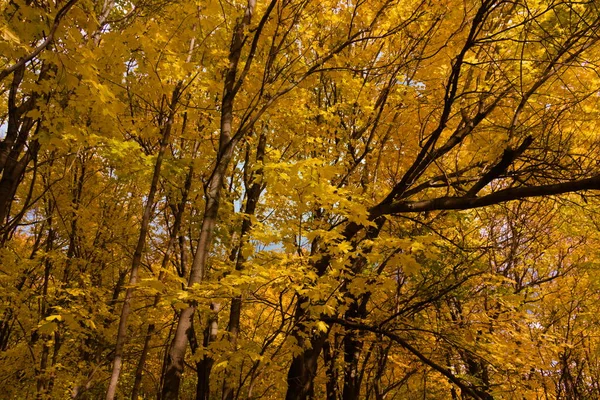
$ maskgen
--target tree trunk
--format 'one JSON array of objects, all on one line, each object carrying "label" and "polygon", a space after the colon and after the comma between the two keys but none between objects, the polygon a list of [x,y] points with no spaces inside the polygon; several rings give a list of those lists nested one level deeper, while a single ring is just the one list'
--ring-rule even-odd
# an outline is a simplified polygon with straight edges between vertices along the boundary
[{"label": "tree trunk", "polygon": [[[226,72],[221,109],[219,147],[216,159],[216,164],[205,188],[205,209],[199,239],[193,261],[188,282],[188,288],[203,281],[207,266],[207,262],[220,205],[220,198],[226,171],[231,160],[233,152],[242,134],[233,137],[232,125],[233,121],[233,109],[235,97],[242,83],[236,77],[242,49],[244,45],[245,30],[249,25],[253,16],[256,0],[249,0],[243,18],[239,20],[234,29],[229,56],[229,66]],[[183,370],[183,364],[187,342],[187,333],[191,327],[192,319],[195,309],[195,305],[191,305],[181,313],[167,360],[167,365],[165,369],[165,378],[162,393],[163,400],[177,399]],[[249,67],[252,60],[248,59],[245,68]],[[208,387],[201,389],[208,391]]]},{"label": "tree trunk", "polygon": [[[205,355],[199,363],[197,363],[197,381],[196,400],[209,400],[210,396],[210,376],[214,360],[210,355]],[[218,331],[218,313],[220,310],[220,306],[217,302],[211,304],[212,311],[208,319],[204,334],[203,346],[206,350],[211,343],[216,340]]]},{"label": "tree trunk", "polygon": [[360,386],[358,369],[359,359],[362,348],[362,342],[358,339],[357,332],[348,332],[344,339],[344,362],[345,360],[344,373],[343,400],[356,400],[359,398],[360,390]]},{"label": "tree trunk", "polygon": [[[175,213],[175,219],[161,263],[161,268],[158,279],[161,283],[165,277],[165,272],[169,262],[171,254],[175,246],[175,242],[178,237],[191,185],[193,174],[193,164],[189,169],[186,178],[181,200],[177,206],[173,206]],[[148,326],[141,355],[136,370],[134,384],[131,396],[132,400],[137,400],[142,379],[143,371],[149,348],[150,342],[155,330],[155,324],[151,322]],[[159,304],[161,297],[160,293],[156,293],[153,305],[155,307]]]},{"label": "tree trunk", "polygon": [[149,191],[142,218],[139,237],[133,257],[130,271],[129,286],[126,291],[121,313],[118,330],[113,361],[113,366],[110,380],[106,395],[106,400],[112,400],[115,398],[117,386],[122,366],[122,360],[124,347],[127,334],[127,321],[130,310],[132,297],[138,278],[138,272],[142,257],[143,250],[145,246],[148,229],[154,204],[154,198],[158,188],[158,183],[165,151],[168,145],[175,112],[175,107],[179,97],[181,85],[181,81],[174,89],[171,101],[169,105],[169,114],[162,128],[162,134],[160,146],[154,168],[151,185]]},{"label": "tree trunk", "polygon": [[[301,324],[297,329],[294,335],[299,346],[305,349],[302,353],[294,357],[290,366],[287,379],[288,385],[286,400],[300,400],[308,398],[313,389],[313,382],[316,372],[319,355],[328,336],[327,333],[321,333],[311,336],[306,330],[305,326]],[[320,250],[323,254],[314,265],[314,269],[319,277],[324,275],[331,260],[331,256],[327,254],[327,249]],[[385,218],[377,218],[375,221],[375,226],[368,229],[364,239],[372,239],[378,234],[385,222]],[[350,223],[344,228],[343,237],[349,241],[361,230],[361,226],[354,223]],[[309,300],[300,298],[296,304],[295,319],[298,323],[305,318],[306,311],[301,305]],[[362,269],[366,262],[365,254],[352,260],[352,265],[351,269],[355,274]],[[368,293],[360,306],[353,299],[352,306],[359,309],[368,302]],[[309,343],[305,345],[304,342],[307,335],[310,337]],[[312,248],[311,253],[316,252],[316,248]],[[357,245],[356,241],[353,246]],[[364,252],[370,251],[365,249]],[[346,354],[344,359],[347,360]],[[344,286],[341,290],[345,290]]]},{"label": "tree trunk", "polygon": [[142,380],[143,372],[149,348],[150,342],[155,330],[155,324],[151,322],[148,326],[141,355],[136,369],[134,383],[131,396],[132,400],[137,400],[138,398]]},{"label": "tree trunk", "polygon": [[[248,235],[252,227],[252,222],[250,216],[255,214],[260,195],[264,187],[262,183],[262,165],[253,174],[249,174],[250,178],[246,183],[247,191],[247,197],[244,211],[245,215],[242,225],[240,235],[240,240],[237,251],[232,252],[232,258],[235,258],[235,271],[241,271],[244,267],[246,260],[242,251],[248,240]],[[227,329],[232,349],[235,352],[240,326],[242,299],[241,295],[233,298],[230,308],[230,315]],[[233,400],[234,394],[234,390],[231,370],[226,370],[223,386],[222,399],[227,400]],[[256,163],[260,165],[263,163],[267,139],[263,131],[259,138],[256,157]],[[245,167],[249,169],[249,165],[247,162]]]},{"label": "tree trunk", "polygon": [[[363,346],[363,342],[361,339],[362,333],[350,330],[349,329],[343,339],[344,353],[344,383],[342,400],[359,400],[361,383],[361,374],[359,374],[359,361]],[[370,298],[370,294],[366,293],[361,296],[360,300],[351,295],[352,301],[350,307],[345,316],[345,320],[360,320],[367,317],[367,310],[366,306]]]},{"label": "tree trunk", "polygon": [[306,309],[302,306],[309,300],[300,296],[297,302],[294,318],[296,322],[300,324],[293,334],[298,346],[303,349],[301,353],[293,358],[288,372],[287,379],[288,387],[286,395],[286,400],[305,400],[311,397],[314,390],[313,383],[316,374],[318,361],[319,356],[328,336],[328,332],[319,331],[318,333],[312,334],[302,322],[306,315]]},{"label": "tree trunk", "polygon": [[[289,369],[287,378],[288,388],[286,395],[286,400],[304,400],[308,399],[313,395],[314,389],[313,382],[316,375],[318,360],[320,353],[327,338],[327,332],[322,332],[311,338],[310,342],[311,348],[303,351],[299,356],[295,356]],[[298,334],[295,340],[302,340]]]},{"label": "tree trunk", "polygon": [[166,363],[164,375],[161,400],[177,400],[181,378],[181,374],[183,373],[185,352],[187,344],[189,331],[192,329],[192,320],[195,309],[194,307],[188,307],[181,312],[170,348],[166,357]]},{"label": "tree trunk", "polygon": [[329,341],[325,341],[323,348],[324,361],[325,363],[327,380],[326,383],[326,400],[338,400],[338,391],[337,387],[338,375],[336,365],[337,353],[337,343],[334,342],[333,346],[330,345]]},{"label": "tree trunk", "polygon": [[[25,170],[30,161],[36,158],[39,148],[38,140],[33,140],[27,145],[31,130],[35,127],[34,137],[39,131],[41,119],[36,119],[26,116],[27,112],[36,108],[39,96],[35,91],[27,100],[17,105],[17,95],[21,90],[20,86],[25,72],[25,65],[15,69],[8,95],[8,119],[6,127],[6,134],[0,145],[0,171],[1,175],[0,182],[0,226],[4,225],[9,215],[9,211],[19,184],[23,178]],[[38,83],[47,79],[52,68],[49,63],[43,62],[39,74]],[[26,148],[25,154],[21,155]]]},{"label": "tree trunk", "polygon": [[[219,169],[214,172],[208,187],[204,218],[201,229],[200,237],[191,269],[191,273],[188,282],[188,288],[201,282],[203,278],[206,266],[209,251],[220,202],[220,191],[222,186],[225,170],[228,165],[218,165]],[[171,347],[167,359],[167,365],[165,369],[165,378],[162,393],[163,400],[168,400],[177,399],[180,385],[181,375],[183,371],[185,352],[187,344],[187,336],[188,332],[191,328],[192,318],[196,307],[192,305],[181,312]]]},{"label": "tree trunk", "polygon": [[[40,338],[43,342],[40,358],[40,365],[37,378],[37,388],[36,399],[42,399],[47,393],[48,382],[47,371],[50,346],[47,342],[50,340],[50,335],[45,334]],[[41,310],[40,320],[44,320],[48,316],[50,310],[48,296],[48,289],[51,271],[53,264],[51,259],[46,254],[44,262],[44,278],[42,287]],[[53,219],[54,207],[50,199],[48,206],[48,224],[49,228],[45,251],[48,255],[53,249],[56,234],[53,225]]]}]

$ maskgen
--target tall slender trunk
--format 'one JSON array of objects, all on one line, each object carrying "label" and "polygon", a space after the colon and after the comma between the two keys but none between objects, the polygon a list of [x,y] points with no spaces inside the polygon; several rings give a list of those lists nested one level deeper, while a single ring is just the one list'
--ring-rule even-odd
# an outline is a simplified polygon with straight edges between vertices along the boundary
[{"label": "tall slender trunk", "polygon": [[327,381],[326,382],[326,400],[338,400],[338,390],[337,386],[338,376],[336,361],[338,352],[337,349],[337,340],[334,340],[333,346],[331,346],[329,340],[324,343],[323,350],[324,359],[326,370]]},{"label": "tall slender trunk", "polygon": [[[210,396],[210,376],[214,360],[211,356],[204,356],[201,361],[197,365],[197,381],[196,400],[209,400]],[[212,311],[207,321],[207,325],[204,331],[204,336],[203,345],[205,349],[208,348],[209,344],[216,340],[218,331],[218,313],[220,310],[220,306],[217,302],[211,304]]]},{"label": "tall slender trunk", "polygon": [[[239,20],[234,29],[229,56],[229,65],[225,75],[221,113],[219,146],[214,169],[205,187],[205,209],[198,242],[188,281],[188,288],[203,281],[206,269],[208,257],[218,213],[225,174],[232,157],[234,149],[244,132],[240,131],[234,136],[232,131],[234,101],[243,81],[244,75],[237,77],[238,67],[247,27],[250,25],[257,0],[249,0],[243,17]],[[184,365],[184,360],[187,343],[187,334],[191,327],[195,306],[194,304],[181,312],[167,360],[164,383],[162,391],[162,400],[168,400],[177,399]],[[245,66],[245,70],[251,66],[251,57],[249,56]],[[268,12],[274,8],[270,7]]]},{"label": "tall slender trunk", "polygon": [[[45,250],[47,254],[44,261],[44,275],[43,279],[41,303],[40,318],[42,320],[49,316],[49,308],[48,290],[53,263],[49,255],[53,248],[56,234],[53,225],[53,221],[54,205],[50,199],[47,206],[48,218],[48,235]],[[40,338],[43,342],[40,358],[40,365],[37,378],[37,389],[36,398],[39,399],[43,398],[47,392],[48,382],[47,370],[48,366],[48,358],[50,350],[50,346],[48,342],[50,339],[49,335],[45,334]]]},{"label": "tall slender trunk", "polygon": [[[5,224],[9,216],[10,210],[18,188],[23,179],[25,170],[28,164],[38,156],[39,144],[36,139],[30,143],[29,148],[19,160],[15,159],[6,166],[0,179],[0,227],[7,228],[10,224]],[[11,220],[13,227],[16,221],[12,221]],[[18,153],[16,152],[16,157],[18,157]]]},{"label": "tall slender trunk", "polygon": [[127,320],[129,315],[134,286],[137,282],[139,269],[145,244],[152,212],[154,205],[154,198],[158,188],[158,183],[165,151],[168,145],[177,102],[179,97],[182,84],[178,83],[173,92],[169,107],[168,115],[162,129],[162,135],[160,145],[155,164],[150,188],[145,206],[140,228],[140,231],[130,270],[129,286],[126,291],[121,313],[116,341],[112,372],[106,395],[106,400],[112,400],[115,398],[117,386],[122,366],[122,360],[124,347],[127,334]]},{"label": "tall slender trunk", "polygon": [[[221,304],[213,300],[210,305],[211,311],[207,314],[206,325],[203,334],[202,346],[205,350],[200,362],[196,363],[197,386],[196,387],[196,400],[208,400],[210,396],[210,380],[214,359],[212,355],[209,351],[206,351],[217,338],[219,326],[218,322],[218,313],[221,308]],[[234,254],[237,250],[237,245],[236,248],[230,255],[230,262],[235,258]],[[196,350],[191,346],[193,354]],[[230,192],[233,191],[231,185],[229,188]],[[231,181],[233,185],[233,175]],[[233,234],[233,228],[230,233]],[[190,340],[190,345],[192,344]]]},{"label": "tall slender trunk", "polygon": [[[175,217],[173,225],[161,264],[161,268],[158,279],[162,282],[166,275],[166,271],[170,258],[172,252],[175,246],[175,242],[178,237],[191,185],[193,174],[193,164],[188,171],[185,182],[180,203],[173,207],[175,211]],[[142,379],[143,371],[149,348],[150,341],[155,331],[155,324],[151,322],[148,326],[143,348],[136,370],[134,384],[131,396],[132,400],[136,400],[138,397]],[[154,308],[159,304],[161,297],[160,293],[156,293],[153,304]]]},{"label": "tall slender trunk", "polygon": [[[23,179],[25,170],[28,164],[37,157],[37,153],[39,149],[39,142],[32,139],[28,145],[27,141],[31,138],[30,132],[34,130],[33,136],[37,135],[42,119],[34,119],[27,116],[27,112],[36,108],[40,99],[40,95],[34,92],[28,99],[19,104],[17,102],[18,94],[22,91],[21,85],[25,72],[25,65],[15,69],[9,91],[7,101],[7,120],[5,137],[0,143],[0,227],[6,223],[10,212],[10,208],[19,185]],[[48,79],[50,70],[56,69],[47,62],[43,62],[41,68],[38,79],[38,83]],[[42,99],[46,98],[50,95],[44,95]]]},{"label": "tall slender trunk", "polygon": [[[169,352],[169,344],[173,341],[171,340],[174,330],[175,326],[175,322],[170,324],[169,331],[163,346],[164,352],[162,355],[162,363],[159,383],[157,396],[157,400],[162,400],[162,389],[164,386],[164,381],[166,373],[166,369]],[[173,320],[177,319],[174,316]]]},{"label": "tall slender trunk", "polygon": [[[363,346],[363,342],[361,339],[362,334],[356,331],[348,330],[345,335],[343,340],[344,354],[344,381],[342,397],[343,400],[358,400],[360,393],[360,388],[361,384],[359,370],[359,361]],[[360,304],[358,299],[353,298],[348,311],[344,317],[350,321],[358,319],[362,319],[366,317],[366,302],[369,296],[366,296]]]},{"label": "tall slender trunk", "polygon": [[76,254],[78,223],[79,216],[78,213],[81,201],[81,198],[83,190],[83,184],[85,179],[86,169],[85,163],[82,158],[81,163],[81,170],[80,174],[77,173],[77,169],[75,169],[73,186],[74,184],[73,192],[72,190],[73,196],[71,202],[73,210],[69,235],[69,242],[65,267],[63,274],[63,284],[67,284],[70,278],[72,262]]},{"label": "tall slender trunk", "polygon": [[[259,166],[254,173],[248,173],[249,178],[246,183],[247,193],[246,205],[244,211],[245,215],[242,224],[240,235],[240,241],[237,247],[237,251],[232,252],[232,255],[235,259],[235,271],[241,271],[244,267],[246,259],[242,250],[248,241],[248,235],[252,227],[252,221],[250,217],[255,214],[258,203],[261,193],[264,189],[262,178],[263,171],[262,164],[264,160],[267,139],[266,135],[263,131],[259,137],[256,155],[256,162]],[[242,299],[241,295],[233,298],[231,303],[229,321],[227,329],[232,348],[235,352],[240,326]],[[227,370],[223,384],[222,400],[232,400],[234,396],[234,389],[232,377],[232,370]],[[244,168],[251,169],[248,161]]]},{"label": "tall slender trunk", "polygon": [[[220,202],[220,193],[223,182],[225,170],[231,157],[230,153],[227,157],[227,163],[217,165],[218,169],[214,171],[206,191],[206,200],[205,211],[199,239],[188,282],[188,288],[201,282],[204,275],[209,251]],[[177,399],[180,385],[181,375],[183,371],[185,352],[187,345],[188,332],[191,328],[192,320],[195,310],[195,306],[190,306],[181,312],[171,347],[167,359],[167,365],[165,369],[165,376],[162,394],[163,400]]]},{"label": "tall slender trunk", "polygon": [[[66,256],[65,265],[62,282],[60,282],[61,288],[65,288],[68,283],[69,273],[69,269],[76,252],[77,222],[78,218],[77,211],[80,204],[85,176],[85,165],[82,160],[81,170],[80,175],[75,168],[73,179],[72,199],[71,202],[73,210],[71,218],[71,229],[69,233],[69,243]],[[47,395],[51,394],[54,383],[55,373],[47,374],[49,355],[51,349],[48,343],[44,341],[41,357],[41,371],[47,376],[43,376],[42,391],[39,390],[40,385],[38,385],[38,396],[43,392]],[[44,277],[43,296],[44,300],[43,309],[43,317],[48,317],[53,306],[47,298],[48,282],[52,265],[51,260],[46,260],[46,265]],[[54,367],[57,363],[58,355],[62,342],[60,331],[56,329],[53,334],[54,338],[53,342],[52,355],[50,359],[50,367]],[[50,234],[54,240],[55,234],[52,228],[52,216],[49,220]],[[47,251],[51,250],[51,246],[48,246]],[[49,212],[52,212],[52,206]]]}]

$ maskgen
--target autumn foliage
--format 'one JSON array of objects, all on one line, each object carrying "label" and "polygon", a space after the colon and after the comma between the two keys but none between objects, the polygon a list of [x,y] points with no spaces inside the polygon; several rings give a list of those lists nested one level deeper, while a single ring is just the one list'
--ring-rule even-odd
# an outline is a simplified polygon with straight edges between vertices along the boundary
[{"label": "autumn foliage", "polygon": [[8,0],[0,3],[0,397],[8,399],[359,399],[600,399],[600,380],[600,163],[600,3],[594,0],[48,0]]}]

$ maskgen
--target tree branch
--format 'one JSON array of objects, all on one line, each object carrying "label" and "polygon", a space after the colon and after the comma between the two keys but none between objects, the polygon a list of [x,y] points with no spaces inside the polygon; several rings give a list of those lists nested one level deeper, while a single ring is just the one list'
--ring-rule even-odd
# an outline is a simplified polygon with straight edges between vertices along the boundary
[{"label": "tree branch", "polygon": [[429,200],[415,201],[402,201],[393,203],[388,205],[384,204],[379,204],[371,209],[371,219],[383,215],[413,212],[419,212],[445,210],[462,210],[478,208],[524,198],[557,195],[572,192],[587,190],[600,190],[600,174],[589,178],[578,180],[554,184],[504,189],[481,197],[442,197]]},{"label": "tree branch", "polygon": [[1,81],[13,72],[24,65],[35,57],[41,52],[52,42],[55,33],[59,26],[61,21],[67,13],[78,0],[70,0],[60,9],[54,19],[54,21],[49,33],[45,40],[38,46],[28,55],[25,56],[20,59],[16,63],[0,72],[0,81]]},{"label": "tree branch", "polygon": [[505,149],[501,160],[484,175],[466,194],[469,197],[475,197],[480,190],[507,170],[510,165],[530,146],[533,141],[533,137],[529,134],[525,139],[521,145],[515,150],[509,148]]},{"label": "tree branch", "polygon": [[459,387],[464,394],[468,394],[475,399],[483,400],[487,400],[492,398],[489,394],[476,389],[465,383],[457,377],[448,369],[436,363],[427,357],[417,349],[410,344],[404,339],[394,333],[364,324],[350,322],[339,318],[325,318],[324,321],[330,323],[337,323],[349,328],[368,331],[385,336],[397,343],[406,350],[418,358],[422,362],[428,366],[442,374],[458,387]]}]

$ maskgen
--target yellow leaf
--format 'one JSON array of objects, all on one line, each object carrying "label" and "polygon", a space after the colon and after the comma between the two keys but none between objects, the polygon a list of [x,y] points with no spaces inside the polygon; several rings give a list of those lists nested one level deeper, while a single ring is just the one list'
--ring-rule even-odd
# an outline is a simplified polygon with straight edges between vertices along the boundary
[{"label": "yellow leaf", "polygon": [[322,332],[327,332],[328,328],[328,326],[325,322],[321,321],[318,321],[316,324],[317,329]]}]

